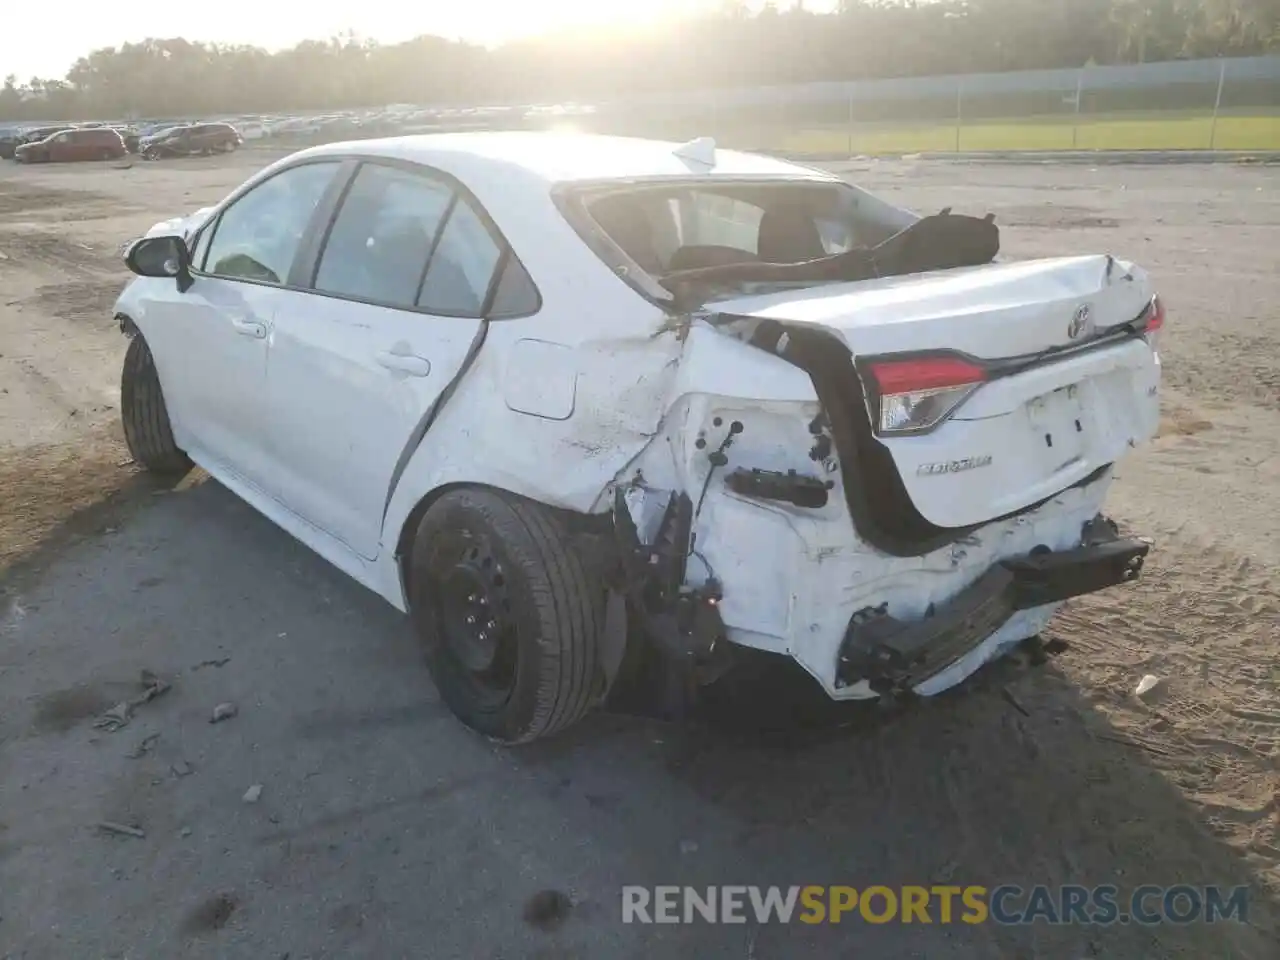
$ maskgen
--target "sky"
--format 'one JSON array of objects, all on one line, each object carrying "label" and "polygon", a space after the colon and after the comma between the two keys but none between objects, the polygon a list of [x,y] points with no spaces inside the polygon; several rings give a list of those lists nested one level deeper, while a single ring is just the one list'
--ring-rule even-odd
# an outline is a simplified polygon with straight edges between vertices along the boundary
[{"label": "sky", "polygon": [[[720,6],[717,0],[416,0],[302,0],[297,4],[266,0],[207,0],[195,3],[143,3],[130,0],[71,4],[47,0],[23,5],[21,17],[9,18],[8,28],[0,32],[0,77],[15,73],[22,83],[33,77],[62,78],[76,59],[94,49],[155,37],[230,43],[250,43],[273,50],[288,47],[304,39],[322,39],[350,30],[363,37],[383,42],[396,42],[427,33],[489,44],[581,26],[620,25],[651,22]],[[820,10],[834,7],[834,0],[804,0],[807,9]]]}]

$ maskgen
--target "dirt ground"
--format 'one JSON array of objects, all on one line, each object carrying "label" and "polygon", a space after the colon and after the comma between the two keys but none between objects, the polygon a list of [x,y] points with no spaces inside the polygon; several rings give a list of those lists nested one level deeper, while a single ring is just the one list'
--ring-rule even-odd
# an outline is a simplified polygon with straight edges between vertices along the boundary
[{"label": "dirt ground", "polygon": [[[405,621],[210,482],[167,491],[137,475],[118,436],[118,373],[124,346],[109,311],[126,278],[116,251],[157,220],[216,201],[269,157],[250,151],[226,159],[0,170],[0,958],[636,957],[1135,958],[1277,957],[1280,841],[1280,169],[1244,166],[991,166],[869,161],[845,166],[855,180],[913,208],[996,213],[1012,256],[1114,251],[1152,270],[1171,313],[1163,344],[1166,391],[1163,435],[1123,464],[1110,507],[1125,527],[1157,541],[1141,585],[1073,602],[1047,635],[1069,645],[1045,667],[1004,661],[935,703],[888,718],[860,708],[809,725],[791,695],[715,704],[687,727],[599,715],[553,743],[507,752],[471,736],[448,716],[421,666]],[[624,927],[619,921],[622,884],[944,884],[1250,884],[1249,924],[1080,926],[910,925]],[[143,668],[173,684],[116,733],[94,728],[94,717],[137,692]],[[209,712],[221,701],[237,703],[239,716],[213,726]],[[1132,691],[1148,672],[1161,682],[1145,700]],[[102,832],[100,820],[138,828],[143,836]]]}]

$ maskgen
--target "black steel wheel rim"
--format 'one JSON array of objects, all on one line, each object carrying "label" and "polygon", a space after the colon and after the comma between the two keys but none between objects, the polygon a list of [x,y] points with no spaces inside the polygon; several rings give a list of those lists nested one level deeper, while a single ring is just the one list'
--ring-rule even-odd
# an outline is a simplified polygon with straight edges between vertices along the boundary
[{"label": "black steel wheel rim", "polygon": [[433,553],[429,574],[437,629],[444,642],[444,651],[480,706],[491,709],[499,707],[509,699],[515,686],[518,662],[518,637],[511,613],[508,575],[487,538],[465,531],[440,543]]}]

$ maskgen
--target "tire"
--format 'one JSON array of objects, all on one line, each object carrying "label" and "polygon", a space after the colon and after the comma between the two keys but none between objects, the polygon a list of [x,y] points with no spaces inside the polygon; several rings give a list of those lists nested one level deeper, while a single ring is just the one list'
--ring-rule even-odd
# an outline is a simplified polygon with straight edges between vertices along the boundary
[{"label": "tire", "polygon": [[408,580],[411,615],[429,668],[445,703],[466,726],[506,744],[526,743],[565,730],[591,708],[600,675],[599,641],[604,621],[604,587],[569,544],[565,527],[548,508],[500,491],[466,487],[447,492],[428,509],[415,534]]},{"label": "tire", "polygon": [[121,386],[121,416],[127,446],[134,460],[151,472],[162,475],[186,474],[192,467],[192,462],[175,443],[160,383],[152,354],[143,336],[138,332],[131,339],[124,359]]}]

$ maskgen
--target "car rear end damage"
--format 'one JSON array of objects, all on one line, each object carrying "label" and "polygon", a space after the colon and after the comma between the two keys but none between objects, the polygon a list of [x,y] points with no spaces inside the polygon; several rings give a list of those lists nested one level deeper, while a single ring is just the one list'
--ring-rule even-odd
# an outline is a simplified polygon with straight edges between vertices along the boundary
[{"label": "car rear end damage", "polygon": [[[683,662],[716,675],[717,639],[793,657],[836,699],[858,699],[904,690],[927,696],[945,689],[1045,626],[1063,600],[1129,582],[1138,575],[1149,545],[1120,537],[1101,513],[1116,460],[1155,434],[1158,420],[1159,360],[1152,343],[1164,314],[1137,268],[1099,259],[1036,267],[1052,276],[1037,299],[1024,290],[1021,314],[1056,315],[1060,333],[1027,354],[990,356],[1026,330],[1003,336],[992,329],[982,358],[966,324],[982,325],[979,307],[999,301],[999,269],[987,274],[988,292],[954,300],[947,324],[929,317],[930,350],[898,328],[899,351],[874,327],[877,352],[866,358],[855,353],[859,325],[830,315],[825,322],[787,320],[783,293],[753,314],[740,299],[723,313],[715,303],[689,328],[673,405],[660,434],[621,481],[618,516],[649,565],[632,568],[632,577],[663,569],[666,588],[634,587],[656,614],[664,600],[670,618],[647,617],[660,646]],[[1100,284],[1088,301],[1102,321],[1072,337],[1080,299],[1057,290],[1095,271]],[[887,410],[902,394],[936,395],[949,389],[956,393],[903,431],[900,413],[923,406],[917,399]],[[1101,281],[1109,269],[1125,287],[1109,300]],[[845,303],[839,317],[860,316],[856,303]],[[895,317],[912,314],[900,291]],[[670,557],[684,576],[671,586]]]},{"label": "car rear end damage", "polygon": [[[949,687],[1004,650],[1043,629],[1062,599],[1129,580],[1147,545],[1126,541],[1109,547],[1097,521],[1112,477],[1109,469],[1021,514],[990,523],[929,551],[911,556],[890,556],[862,538],[849,511],[838,455],[812,459],[824,444],[809,429],[816,404],[746,405],[727,397],[699,397],[677,415],[682,419],[705,415],[707,427],[692,438],[685,465],[664,463],[665,457],[652,455],[621,489],[626,514],[619,526],[637,530],[635,547],[644,562],[632,565],[633,595],[647,597],[652,640],[676,663],[715,676],[720,640],[795,658],[836,699],[859,699],[902,688],[928,695]],[[750,486],[732,479],[745,475],[767,480]],[[992,571],[1005,571],[998,591],[991,584]],[[673,581],[672,566],[684,575]]]}]

